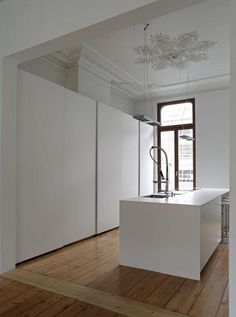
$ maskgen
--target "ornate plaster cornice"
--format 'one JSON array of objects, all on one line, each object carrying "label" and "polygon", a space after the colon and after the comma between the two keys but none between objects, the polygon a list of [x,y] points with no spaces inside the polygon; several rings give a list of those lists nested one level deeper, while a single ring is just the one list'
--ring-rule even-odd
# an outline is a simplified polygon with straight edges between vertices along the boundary
[{"label": "ornate plaster cornice", "polygon": [[[150,88],[151,93],[147,97],[147,99],[166,98],[176,96],[185,96],[186,94],[191,95],[198,93],[200,93],[221,90],[230,88],[230,73],[221,74],[221,75],[198,79],[192,79],[192,80],[175,83],[168,85],[157,85],[153,84]],[[142,100],[144,96],[140,95],[136,100]]]},{"label": "ornate plaster cornice", "polygon": [[114,88],[118,91],[122,92],[129,97],[134,98],[138,96],[140,91],[142,88],[142,83],[137,80],[115,65],[109,60],[104,57],[88,46],[83,43],[77,48],[67,49],[62,51],[58,51],[52,54],[43,57],[44,60],[48,62],[63,68],[68,71],[76,67],[82,68],[89,72],[95,76],[102,79],[110,84]]},{"label": "ornate plaster cornice", "polygon": [[[115,65],[110,61],[85,44],[83,42],[79,47],[56,52],[40,58],[49,64],[53,65],[54,69],[57,67],[59,71],[68,72],[77,67],[85,70],[99,79],[99,78],[110,84],[111,89],[127,96],[133,100],[143,100],[143,84]],[[221,74],[221,75],[198,79],[193,79],[188,81],[178,82],[167,85],[163,85],[153,84],[148,90],[150,95],[145,96],[149,99],[153,97],[166,97],[176,95],[182,95],[186,94],[187,86],[189,94],[197,93],[207,91],[224,89],[229,87],[230,78],[230,74]]]}]

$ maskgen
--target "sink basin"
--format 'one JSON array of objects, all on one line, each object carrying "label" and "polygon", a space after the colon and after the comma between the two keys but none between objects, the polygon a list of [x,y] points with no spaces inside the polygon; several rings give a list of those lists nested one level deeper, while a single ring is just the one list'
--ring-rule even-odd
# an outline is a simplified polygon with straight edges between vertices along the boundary
[{"label": "sink basin", "polygon": [[182,195],[187,193],[187,191],[174,191],[174,195]]},{"label": "sink basin", "polygon": [[[164,192],[159,192],[161,193],[152,194],[144,196],[142,197],[147,198],[167,198]],[[189,192],[191,191],[180,191],[178,190],[173,192],[174,196],[183,195],[188,193]]]},{"label": "sink basin", "polygon": [[166,198],[165,194],[152,194],[150,195],[144,196],[144,198]]}]

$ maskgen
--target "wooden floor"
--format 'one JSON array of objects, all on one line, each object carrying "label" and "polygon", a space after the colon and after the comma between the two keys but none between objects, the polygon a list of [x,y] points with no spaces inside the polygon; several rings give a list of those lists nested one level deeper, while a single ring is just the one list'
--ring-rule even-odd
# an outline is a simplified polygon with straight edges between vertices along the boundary
[{"label": "wooden floor", "polygon": [[[118,264],[119,238],[119,231],[115,230],[105,234],[71,245],[57,251],[19,265],[16,271],[12,272],[13,281],[10,276],[0,277],[0,316],[41,316],[64,316],[68,317],[77,316],[96,316],[100,317],[137,316],[148,316],[153,308],[152,316],[175,316],[170,312],[174,312],[193,317],[228,317],[228,245],[219,246],[203,270],[200,282],[134,268],[125,267]],[[138,312],[134,313],[138,306]]]}]

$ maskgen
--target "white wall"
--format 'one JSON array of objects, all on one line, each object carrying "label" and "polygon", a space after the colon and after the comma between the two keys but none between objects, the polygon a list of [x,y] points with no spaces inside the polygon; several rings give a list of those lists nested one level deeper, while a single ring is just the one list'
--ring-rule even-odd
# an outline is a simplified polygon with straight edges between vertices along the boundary
[{"label": "white wall", "polygon": [[156,1],[150,0],[122,0],[118,1],[104,0],[97,1],[91,0],[86,0],[86,4],[83,0],[70,0],[66,1],[60,0],[33,0],[29,2],[28,0],[7,0],[0,4],[1,8],[0,13],[0,27],[1,31],[0,35],[1,41],[1,56],[6,56],[48,41],[79,30],[94,24],[148,4]]},{"label": "white wall", "polygon": [[230,289],[230,317],[236,316],[236,303],[235,299],[236,295],[236,245],[236,139],[236,126],[235,122],[236,114],[236,40],[235,36],[236,32],[236,21],[235,17],[236,7],[236,1],[231,0],[231,98],[230,121],[230,159],[231,163],[230,168],[230,197],[231,201],[230,208],[230,283],[229,281]]},{"label": "white wall", "polygon": [[207,93],[197,95],[195,100],[196,104],[196,155],[197,167],[196,165],[197,173],[197,186],[201,188],[203,187],[222,188],[229,188],[229,158],[230,116],[230,101],[229,90],[224,90],[222,91]]},{"label": "white wall", "polygon": [[[196,178],[197,187],[213,187],[218,188],[229,187],[229,139],[230,133],[229,129],[230,121],[230,93],[228,89],[223,90],[201,93],[195,95],[191,95],[190,98],[195,98],[196,130],[196,164],[197,180]],[[156,100],[151,103],[146,103],[144,106],[142,102],[140,102],[135,105],[135,113],[144,113],[152,117],[156,116],[157,103],[167,101],[184,99],[187,96],[178,96],[174,98]]]}]

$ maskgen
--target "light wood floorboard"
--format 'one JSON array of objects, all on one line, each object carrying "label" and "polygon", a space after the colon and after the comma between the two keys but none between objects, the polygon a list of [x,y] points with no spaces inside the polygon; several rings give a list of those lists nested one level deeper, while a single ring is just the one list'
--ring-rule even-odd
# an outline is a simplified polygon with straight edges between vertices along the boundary
[{"label": "light wood floorboard", "polygon": [[[70,245],[56,251],[18,265],[20,272],[37,273],[46,278],[55,278],[60,285],[68,282],[77,287],[86,286],[88,290],[94,289],[102,292],[103,296],[112,300],[116,296],[142,304],[146,304],[159,309],[163,309],[168,312],[175,312],[194,317],[228,317],[228,245],[220,245],[214,253],[201,274],[201,281],[196,281],[135,268],[119,266],[119,230],[114,230],[104,234]],[[113,311],[113,300],[110,309],[96,304],[91,304],[72,298],[73,303],[67,301],[64,294],[58,294],[63,297],[57,301],[53,296],[50,301],[37,307],[46,309],[39,316],[73,316],[79,316],[118,317],[125,316],[123,311]],[[0,279],[0,302],[1,300],[1,293],[4,289],[4,306],[0,305],[0,317],[1,317],[1,307],[7,307],[17,299],[22,302],[14,306],[24,306],[24,296],[28,302],[37,300],[38,295],[43,296],[44,293],[36,292],[32,286],[20,284],[24,287],[31,287],[30,289],[24,288],[20,295],[18,286],[10,280]],[[43,290],[49,294],[53,295],[49,291]],[[126,316],[130,316],[128,310]],[[41,299],[39,303],[45,300]]]},{"label": "light wood floorboard", "polygon": [[[178,317],[185,316],[178,313],[173,313],[155,306],[146,304],[131,300],[127,298],[105,292],[84,286],[61,280],[53,278],[40,274],[22,270],[21,269],[17,269],[2,275],[6,278],[51,292],[74,299],[121,314],[124,314],[131,317]],[[51,295],[48,300],[41,303],[40,309],[45,311],[47,307],[59,301],[62,297],[55,295]],[[28,316],[35,316],[35,312],[40,308],[35,305]],[[96,307],[92,307],[89,309],[97,309]]]}]

